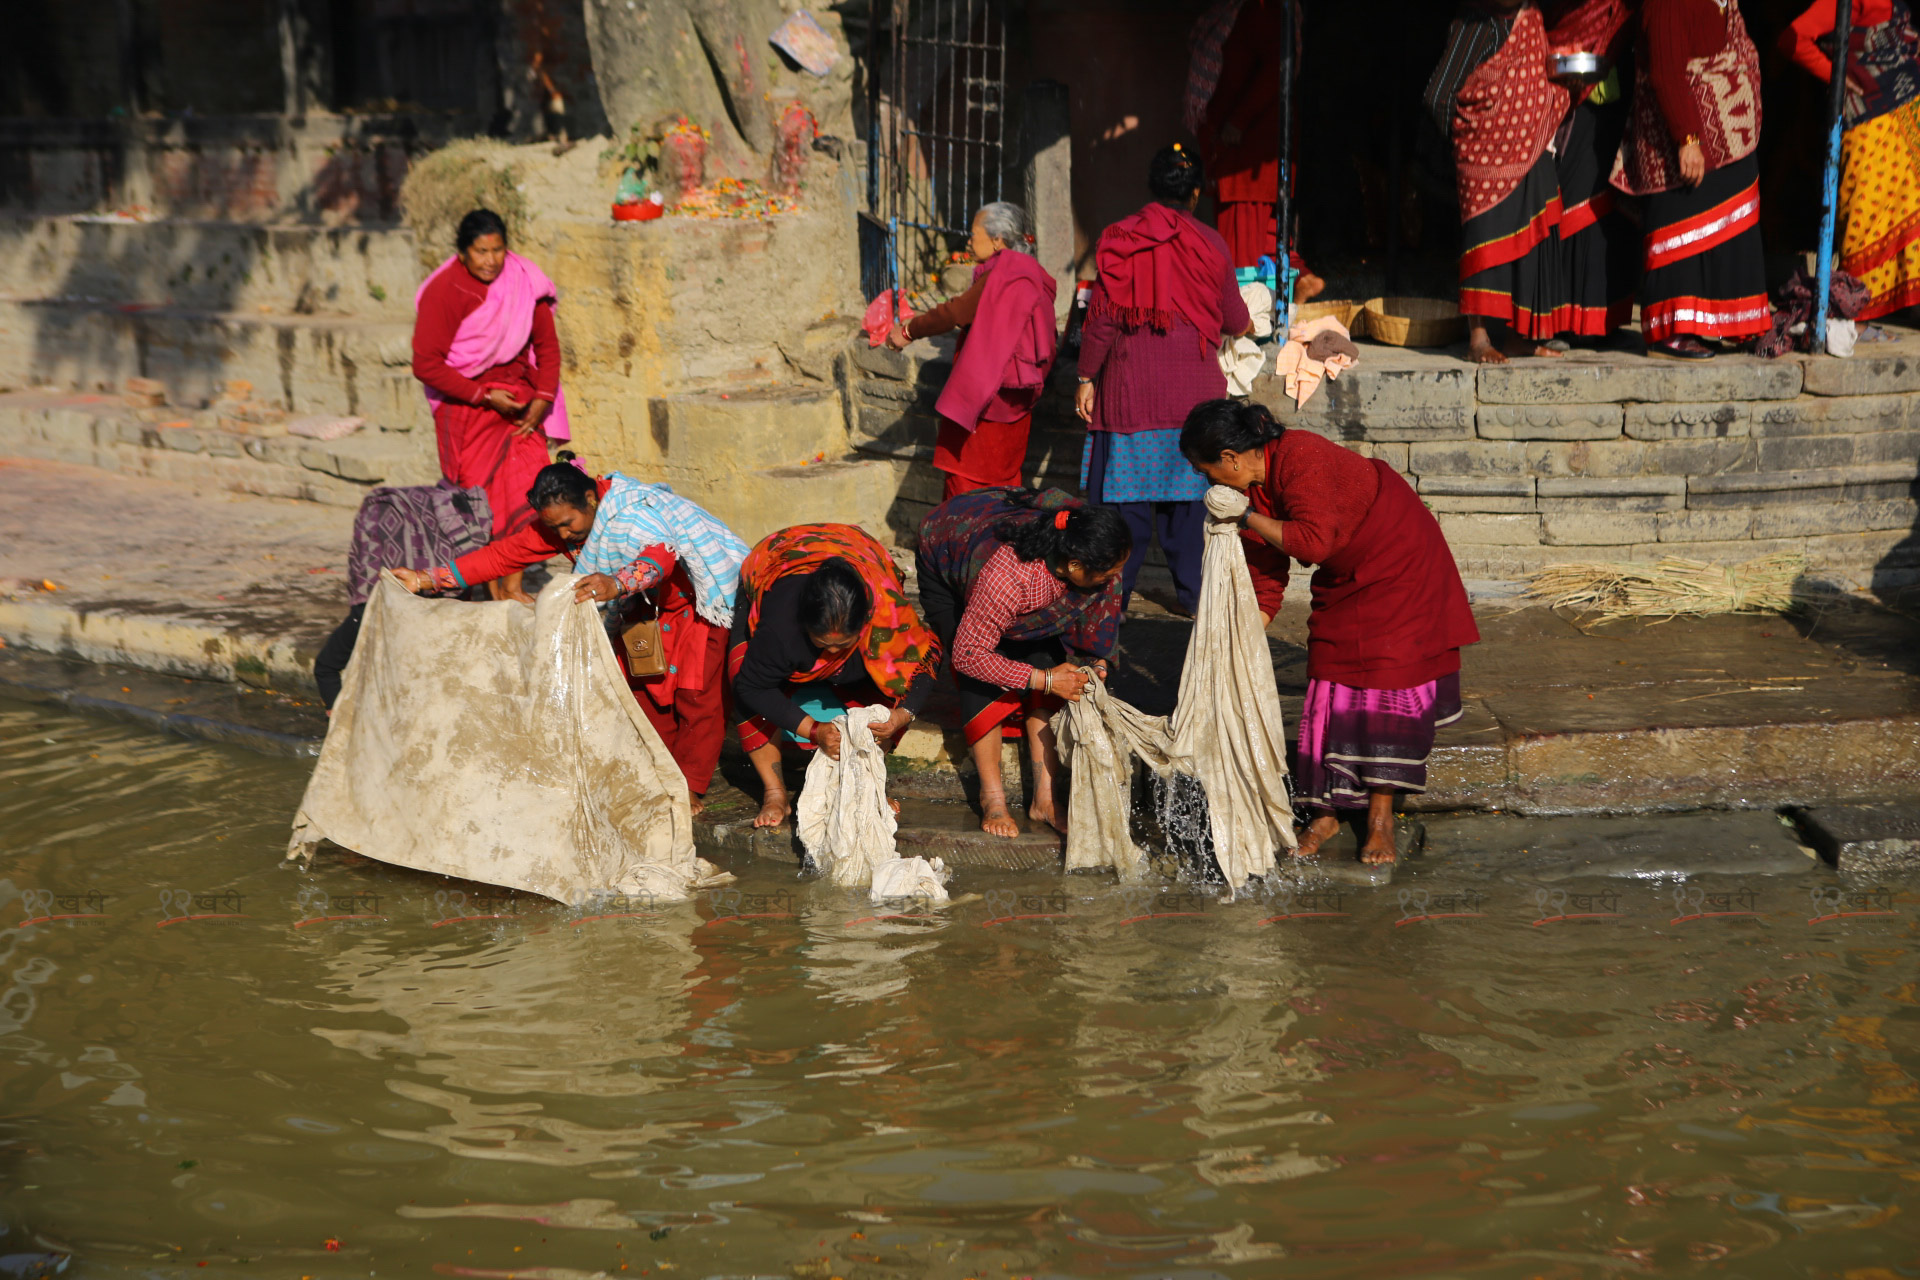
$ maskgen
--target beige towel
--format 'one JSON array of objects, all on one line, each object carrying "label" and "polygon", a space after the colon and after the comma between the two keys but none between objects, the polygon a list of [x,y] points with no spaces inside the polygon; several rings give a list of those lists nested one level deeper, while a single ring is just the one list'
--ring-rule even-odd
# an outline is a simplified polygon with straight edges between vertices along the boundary
[{"label": "beige towel", "polygon": [[871,729],[892,714],[886,706],[853,707],[837,722],[841,731],[841,753],[838,762],[819,749],[808,766],[796,814],[797,832],[814,865],[831,884],[868,889],[880,864],[899,859],[895,844],[897,823],[886,796],[887,771],[885,755]]},{"label": "beige towel", "polygon": [[386,572],[373,591],[316,768],[296,815],[288,857],[310,859],[323,839],[385,863],[531,892],[577,905],[607,892],[672,900],[731,878],[694,855],[689,796],[683,774],[635,703],[593,605],[574,601],[575,576],[557,575],[531,608],[509,601],[476,604],[414,597]]}]

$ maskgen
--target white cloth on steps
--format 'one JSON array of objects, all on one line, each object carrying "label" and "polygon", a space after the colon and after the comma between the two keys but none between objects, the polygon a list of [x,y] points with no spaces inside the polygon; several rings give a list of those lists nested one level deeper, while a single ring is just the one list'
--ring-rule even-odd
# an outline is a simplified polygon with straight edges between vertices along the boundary
[{"label": "white cloth on steps", "polygon": [[875,900],[912,897],[935,902],[947,902],[945,864],[920,858],[900,859],[894,842],[898,824],[886,795],[887,771],[885,754],[874,735],[873,726],[887,722],[892,712],[885,706],[852,707],[837,723],[841,733],[840,759],[836,761],[820,749],[809,764],[797,808],[797,830],[802,843],[817,870],[833,885],[867,889]]},{"label": "white cloth on steps", "polygon": [[1296,848],[1293,812],[1288,798],[1286,740],[1272,661],[1236,521],[1249,505],[1246,495],[1218,484],[1207,491],[1203,580],[1172,722],[1174,754],[1206,790],[1215,858],[1231,890],[1275,870],[1275,850]]}]

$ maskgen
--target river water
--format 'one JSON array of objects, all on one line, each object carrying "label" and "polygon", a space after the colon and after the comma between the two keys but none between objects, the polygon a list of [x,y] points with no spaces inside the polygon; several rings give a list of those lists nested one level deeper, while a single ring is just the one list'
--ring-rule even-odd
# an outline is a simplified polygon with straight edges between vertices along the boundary
[{"label": "river water", "polygon": [[1641,1274],[1889,1280],[1920,1275],[1920,885],[1847,886],[1829,876],[1723,884],[1567,883],[1553,897],[1506,872],[1477,879],[1431,864],[1396,887],[1224,903],[1195,893],[1127,894],[1095,880],[977,875],[951,908],[892,916],[768,864],[741,864],[737,893],[659,909],[575,911],[333,855],[305,874],[278,866],[305,766],[0,702],[0,1275],[29,1275],[39,1254],[72,1255],[64,1274],[565,1277],[1605,1277]]}]

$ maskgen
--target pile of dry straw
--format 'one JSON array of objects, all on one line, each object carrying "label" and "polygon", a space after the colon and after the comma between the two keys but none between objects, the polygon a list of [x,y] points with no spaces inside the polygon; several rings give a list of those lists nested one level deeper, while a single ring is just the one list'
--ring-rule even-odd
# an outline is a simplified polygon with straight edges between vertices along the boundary
[{"label": "pile of dry straw", "polygon": [[1551,565],[1530,576],[1526,595],[1553,608],[1569,608],[1601,622],[1633,617],[1665,618],[1728,613],[1789,612],[1797,606],[1793,586],[1805,568],[1803,555],[1787,551],[1728,566],[1669,556],[1652,564],[1591,562]]}]

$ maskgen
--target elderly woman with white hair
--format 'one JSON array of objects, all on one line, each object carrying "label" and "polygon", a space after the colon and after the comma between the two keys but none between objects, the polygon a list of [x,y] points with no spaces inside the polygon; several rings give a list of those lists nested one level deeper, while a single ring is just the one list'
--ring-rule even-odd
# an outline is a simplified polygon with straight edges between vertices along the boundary
[{"label": "elderly woman with white hair", "polygon": [[995,201],[982,207],[972,220],[968,247],[977,263],[972,284],[964,293],[894,329],[888,340],[893,350],[903,349],[912,341],[965,327],[953,370],[936,405],[941,421],[933,465],[947,475],[942,501],[982,488],[1019,486],[1027,448],[1033,406],[1042,391],[1056,351],[1054,308],[1057,283],[1036,260],[1026,212],[1015,204]]}]

